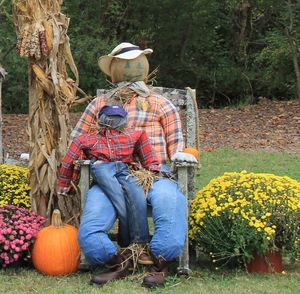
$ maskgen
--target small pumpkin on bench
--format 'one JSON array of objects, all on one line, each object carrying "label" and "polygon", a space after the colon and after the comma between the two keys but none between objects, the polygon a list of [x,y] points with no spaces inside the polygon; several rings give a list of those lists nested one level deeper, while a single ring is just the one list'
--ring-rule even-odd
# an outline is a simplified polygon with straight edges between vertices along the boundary
[{"label": "small pumpkin on bench", "polygon": [[184,149],[183,152],[186,153],[192,154],[199,162],[200,155],[198,150],[194,148],[188,147]]}]

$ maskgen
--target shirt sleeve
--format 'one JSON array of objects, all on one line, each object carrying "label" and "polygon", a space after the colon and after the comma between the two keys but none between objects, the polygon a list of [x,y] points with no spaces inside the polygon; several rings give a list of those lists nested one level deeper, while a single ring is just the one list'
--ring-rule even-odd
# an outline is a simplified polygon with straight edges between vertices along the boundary
[{"label": "shirt sleeve", "polygon": [[104,106],[105,100],[104,96],[100,97],[98,97],[91,101],[86,108],[71,134],[71,140],[83,134],[89,133],[91,129],[96,125],[98,113],[101,107]]},{"label": "shirt sleeve", "polygon": [[163,103],[162,102],[160,106],[161,112],[161,124],[164,131],[168,156],[170,159],[176,152],[184,150],[184,142],[183,138],[181,120],[178,112],[175,106],[169,101],[166,98]]},{"label": "shirt sleeve", "polygon": [[136,143],[135,148],[135,152],[139,157],[141,163],[143,167],[149,170],[155,171],[159,171],[160,169],[160,164],[158,159],[153,149],[145,131],[142,131],[140,136]]},{"label": "shirt sleeve", "polygon": [[80,140],[79,138],[75,138],[72,142],[60,166],[58,180],[58,190],[64,190],[64,188],[70,188],[70,184],[72,177],[74,169],[74,161],[78,159],[81,153],[81,149],[82,149]]}]

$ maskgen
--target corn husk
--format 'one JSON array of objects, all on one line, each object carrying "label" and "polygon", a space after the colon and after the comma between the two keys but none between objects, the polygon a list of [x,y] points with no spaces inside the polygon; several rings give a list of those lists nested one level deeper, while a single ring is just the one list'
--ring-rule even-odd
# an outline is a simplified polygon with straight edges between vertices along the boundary
[{"label": "corn husk", "polygon": [[60,90],[63,96],[66,98],[67,102],[71,104],[75,99],[75,97],[71,87],[63,77],[63,76],[59,75],[58,78]]},{"label": "corn husk", "polygon": [[33,63],[32,68],[33,70],[38,80],[38,81],[42,87],[44,91],[46,91],[48,95],[52,96],[54,93],[52,82],[50,81],[45,73],[38,65],[34,64]]},{"label": "corn husk", "polygon": [[[27,0],[12,0],[14,22],[17,35],[17,52],[23,57],[28,57],[31,70],[29,74],[29,108],[28,129],[30,152],[30,158],[29,162],[32,208],[44,216],[49,216],[55,200],[57,202],[56,188],[57,170],[68,146],[68,140],[71,129],[69,119],[69,109],[77,99],[79,80],[78,70],[73,59],[67,34],[69,23],[69,18],[61,13],[62,0]],[[57,203],[65,203],[61,210],[64,218],[69,219],[78,214],[81,210],[79,194]],[[68,76],[69,72],[76,78],[73,82]],[[82,103],[86,102],[86,98],[80,98]],[[81,89],[80,94],[87,96]]]}]

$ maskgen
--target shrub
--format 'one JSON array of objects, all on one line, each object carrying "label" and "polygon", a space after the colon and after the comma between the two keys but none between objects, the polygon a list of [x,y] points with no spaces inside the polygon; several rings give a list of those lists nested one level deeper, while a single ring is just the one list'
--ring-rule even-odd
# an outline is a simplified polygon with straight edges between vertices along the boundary
[{"label": "shrub", "polygon": [[20,208],[12,205],[5,205],[0,208],[0,267],[5,268],[12,263],[31,259],[31,254],[32,246],[35,239],[40,228],[46,223],[46,219],[24,208]]},{"label": "shrub", "polygon": [[232,172],[211,180],[209,184],[202,189],[198,191],[196,198],[191,202],[190,227],[189,235],[193,243],[210,256],[213,262],[224,264],[231,262],[247,262],[253,257],[253,253],[264,254],[270,250],[283,250],[297,257],[299,253],[300,198],[300,182],[286,177],[281,177],[270,174],[258,174],[243,172]]},{"label": "shrub", "polygon": [[28,180],[29,170],[26,168],[15,165],[10,165],[2,164],[0,167],[0,207],[4,205],[4,204],[15,205],[19,207],[30,208],[31,206],[29,193],[30,189]]}]

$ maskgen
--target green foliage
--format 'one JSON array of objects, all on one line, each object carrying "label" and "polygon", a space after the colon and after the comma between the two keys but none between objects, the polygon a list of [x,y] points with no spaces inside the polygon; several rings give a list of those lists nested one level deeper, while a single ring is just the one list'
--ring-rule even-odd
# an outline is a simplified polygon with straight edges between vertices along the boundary
[{"label": "green foliage", "polygon": [[27,111],[28,99],[27,74],[27,64],[26,60],[19,58],[15,52],[16,36],[11,13],[11,1],[5,0],[7,1],[1,1],[0,8],[0,24],[1,22],[0,31],[0,64],[5,68],[8,73],[3,83],[3,90],[2,88],[3,96],[3,111],[13,113],[23,113]]},{"label": "green foliage", "polygon": [[[70,18],[69,34],[72,52],[80,74],[80,87],[90,95],[95,95],[97,88],[107,87],[106,78],[99,70],[97,61],[100,56],[109,52],[118,43],[126,41],[152,48],[155,52],[150,58],[151,70],[159,66],[159,72],[156,79],[159,86],[182,88],[188,86],[197,89],[198,99],[201,106],[221,106],[235,104],[248,99],[251,104],[260,96],[279,98],[295,98],[297,87],[291,46],[287,39],[286,31],[288,28],[292,39],[299,48],[300,36],[300,1],[292,1],[293,26],[290,25],[290,17],[286,1],[272,0],[248,1],[251,6],[247,10],[241,5],[246,1],[232,0],[221,1],[197,0],[180,1],[182,0],[148,1],[130,0],[78,1],[64,0],[63,12]],[[19,58],[13,49],[16,39],[11,13],[11,1],[3,0],[0,7],[0,62],[9,74],[3,84],[3,104],[5,112],[27,112],[28,97],[27,76],[27,60]]]},{"label": "green foliage", "polygon": [[10,165],[2,164],[0,167],[0,207],[6,204],[25,208],[30,209],[31,205],[29,193],[30,190],[28,176],[30,171],[26,168],[14,165]]},{"label": "green foliage", "polygon": [[261,92],[263,88],[267,89],[269,90],[263,94],[269,96],[276,92],[278,98],[282,97],[289,98],[293,97],[293,96],[296,91],[295,78],[295,73],[290,69],[294,67],[293,66],[291,56],[291,52],[288,45],[287,40],[281,35],[279,31],[274,30],[266,34],[265,40],[267,44],[267,46],[257,54],[255,60],[254,58],[254,63],[257,69],[260,73],[260,78],[261,80],[257,82],[257,86]]}]

